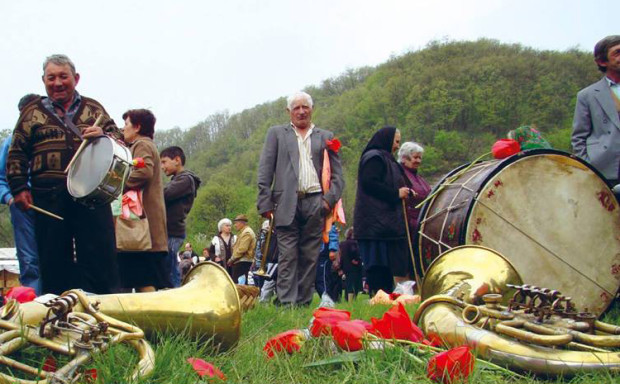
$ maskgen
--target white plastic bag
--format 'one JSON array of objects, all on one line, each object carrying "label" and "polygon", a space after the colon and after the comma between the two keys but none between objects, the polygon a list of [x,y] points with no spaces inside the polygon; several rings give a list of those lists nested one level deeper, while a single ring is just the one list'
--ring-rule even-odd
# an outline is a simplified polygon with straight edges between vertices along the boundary
[{"label": "white plastic bag", "polygon": [[412,295],[414,294],[415,282],[410,280],[409,281],[401,282],[397,283],[397,284],[393,292],[394,293]]}]

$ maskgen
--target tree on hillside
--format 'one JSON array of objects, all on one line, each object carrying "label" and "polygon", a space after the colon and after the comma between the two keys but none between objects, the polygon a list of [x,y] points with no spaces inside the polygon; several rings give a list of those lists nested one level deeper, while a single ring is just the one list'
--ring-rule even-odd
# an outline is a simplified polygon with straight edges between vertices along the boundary
[{"label": "tree on hillside", "polygon": [[[315,101],[314,121],[319,126],[332,130],[343,143],[341,155],[346,186],[343,198],[347,215],[351,219],[359,155],[372,134],[383,125],[396,125],[401,131],[403,141],[417,141],[425,147],[424,161],[419,172],[430,179],[438,179],[444,174],[486,152],[497,138],[505,137],[508,131],[522,125],[535,125],[556,149],[570,150],[570,132],[576,92],[601,77],[592,62],[591,53],[572,49],[564,52],[536,50],[516,44],[503,44],[494,40],[482,39],[477,41],[432,41],[423,49],[396,56],[381,65],[348,70],[343,74],[306,89]],[[242,212],[255,216],[255,226],[260,222],[255,211],[257,163],[267,129],[271,126],[288,122],[285,101],[284,97],[230,115],[226,112],[214,114],[188,130],[159,133],[156,137],[158,143],[180,143],[189,152],[188,167],[196,172],[204,182],[189,218],[189,234],[213,231],[220,216]]]}]

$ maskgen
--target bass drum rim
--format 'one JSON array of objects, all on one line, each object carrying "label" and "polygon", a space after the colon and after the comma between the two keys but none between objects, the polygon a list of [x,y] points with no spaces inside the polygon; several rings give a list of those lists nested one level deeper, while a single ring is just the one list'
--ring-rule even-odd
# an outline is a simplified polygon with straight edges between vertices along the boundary
[{"label": "bass drum rim", "polygon": [[[499,160],[496,167],[482,180],[481,185],[484,185],[508,165],[517,161],[524,157],[536,155],[547,154],[565,155],[581,163],[591,170],[611,188],[609,184],[602,174],[589,163],[577,156],[563,151],[551,149],[533,149],[523,151],[504,159]],[[416,229],[417,236],[414,237],[413,246],[416,265],[421,278],[425,274],[429,267],[425,269],[420,248],[420,231],[423,219],[426,217],[427,212],[435,201],[438,195],[434,196],[422,206],[419,216],[421,218]],[[462,164],[442,177],[432,189],[430,193],[432,196],[445,182],[445,181],[463,169],[471,165],[471,162]],[[468,205],[466,216],[469,217],[475,204],[473,198]],[[466,241],[466,231],[461,231],[458,239],[460,243]],[[481,164],[488,160],[477,162],[477,164]]]},{"label": "bass drum rim", "polygon": [[[547,288],[558,289],[574,297],[579,309],[601,314],[607,308],[620,288],[617,283],[619,277],[616,272],[605,273],[608,265],[613,270],[620,255],[617,241],[606,236],[616,234],[616,216],[601,213],[597,210],[573,220],[567,216],[564,205],[550,205],[557,210],[544,211],[545,203],[557,196],[556,192],[547,192],[546,197],[533,205],[525,204],[523,210],[547,213],[551,215],[524,214],[522,222],[519,213],[509,207],[521,201],[518,196],[528,196],[529,192],[524,195],[517,189],[509,188],[498,197],[487,201],[492,195],[486,196],[487,192],[497,189],[497,181],[501,180],[515,183],[524,168],[513,163],[524,161],[526,166],[543,167],[536,172],[545,176],[547,168],[551,175],[565,167],[543,168],[545,163],[558,161],[583,170],[568,179],[546,178],[528,179],[539,182],[543,191],[550,191],[549,186],[563,186],[578,196],[588,196],[590,192],[603,191],[607,188],[611,199],[610,206],[620,207],[606,179],[591,165],[579,157],[562,151],[547,149],[535,149],[521,152],[506,159],[479,162],[473,168],[457,178],[454,185],[446,188],[447,194],[439,193],[426,203],[421,211],[418,232],[414,238],[415,262],[421,275],[425,275],[432,262],[441,254],[458,245],[481,245],[494,248],[516,262],[527,283],[541,284]],[[557,238],[556,232],[543,230],[529,234],[541,234],[524,243],[520,241],[520,237],[529,238],[527,227],[522,227],[527,221],[537,217],[545,217],[544,222],[549,222],[549,215],[560,221],[567,220],[563,235]],[[609,230],[605,229],[605,240],[602,245],[592,247],[593,254],[604,255],[599,266],[595,267],[575,261],[577,255],[585,254],[582,244],[599,244],[593,236],[597,228],[607,228],[607,224],[612,224]],[[549,259],[546,254],[553,256],[564,255],[559,260],[592,282],[583,287],[590,287],[586,292],[575,292],[567,282],[567,276],[573,275],[563,273],[564,268]],[[434,193],[450,178],[469,165],[465,163],[443,177],[433,189]],[[579,226],[582,219],[586,234],[588,241],[574,243],[569,233],[581,234]],[[503,225],[496,227],[493,217],[498,217],[509,225],[516,225],[517,231],[514,236],[506,235],[511,230]],[[557,267],[552,274],[539,275],[535,272],[543,265],[547,268]],[[486,204],[494,201],[497,216],[486,216],[485,212],[494,213],[484,208]],[[575,201],[589,207],[593,200],[581,197]],[[604,227],[598,227],[590,224],[600,216]],[[582,180],[595,181],[584,189]],[[519,244],[523,244],[524,260],[519,254]],[[576,253],[565,253],[575,244]],[[453,230],[456,222],[456,237],[449,237]],[[603,208],[608,208],[602,199]],[[452,223],[449,232],[447,224]],[[507,199],[503,205],[501,199]],[[484,228],[477,228],[480,223]]]}]

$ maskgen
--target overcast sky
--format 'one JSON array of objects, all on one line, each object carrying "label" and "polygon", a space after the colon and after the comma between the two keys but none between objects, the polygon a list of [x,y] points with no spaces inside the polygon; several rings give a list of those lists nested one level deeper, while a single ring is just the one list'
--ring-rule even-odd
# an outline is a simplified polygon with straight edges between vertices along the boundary
[{"label": "overcast sky", "polygon": [[159,119],[155,130],[175,127],[189,128],[215,112],[226,110],[234,113],[291,93],[309,85],[319,85],[322,80],[339,75],[347,69],[380,64],[391,56],[423,48],[429,41],[437,39],[474,40],[484,37],[541,49],[564,50],[574,48],[591,51],[595,43],[604,36],[619,33],[616,12],[609,9],[614,2],[610,0],[337,0],[291,1],[281,0],[222,0],[218,1],[152,0],[146,1],[116,0],[97,1],[83,0],[0,0],[0,55],[2,59],[0,105],[0,129],[13,128],[17,117],[17,102],[24,93],[45,93],[41,80],[43,59],[51,53],[65,53],[72,58],[81,76],[77,89],[83,94],[98,99],[120,126],[123,111],[132,108],[149,107]]}]

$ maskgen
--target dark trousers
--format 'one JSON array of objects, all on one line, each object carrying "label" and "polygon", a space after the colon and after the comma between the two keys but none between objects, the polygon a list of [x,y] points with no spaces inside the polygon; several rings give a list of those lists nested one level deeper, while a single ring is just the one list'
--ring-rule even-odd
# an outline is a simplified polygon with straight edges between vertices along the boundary
[{"label": "dark trousers", "polygon": [[80,288],[88,292],[103,294],[118,292],[119,280],[113,219],[109,203],[92,209],[74,201],[65,188],[43,192],[33,191],[34,205],[63,217],[62,221],[37,212],[35,218],[35,232],[39,254],[40,274],[43,293],[60,294],[69,289]]},{"label": "dark trousers", "polygon": [[317,292],[319,296],[326,292],[334,302],[340,302],[342,294],[342,280],[336,271],[334,271],[332,267],[333,263],[329,258],[329,250],[327,245],[324,250],[320,253],[319,260],[317,264],[317,270],[315,286]]},{"label": "dark trousers", "polygon": [[375,295],[378,291],[378,290],[382,290],[387,293],[392,293],[393,289],[393,277],[391,271],[389,267],[379,266],[374,266],[366,270],[368,288],[369,286],[369,294],[371,297]]},{"label": "dark trousers", "polygon": [[244,276],[245,276],[245,283],[243,284],[248,284],[248,273],[252,264],[251,260],[247,262],[238,262],[232,265],[231,270],[231,276],[234,283],[236,284],[240,283],[238,281],[239,277]]},{"label": "dark trousers", "polygon": [[277,289],[278,301],[283,304],[309,304],[312,300],[316,275],[316,268],[322,239],[323,219],[321,212],[322,199],[320,193],[297,201],[296,213],[292,223],[288,226],[278,226],[276,230],[279,250]]}]

